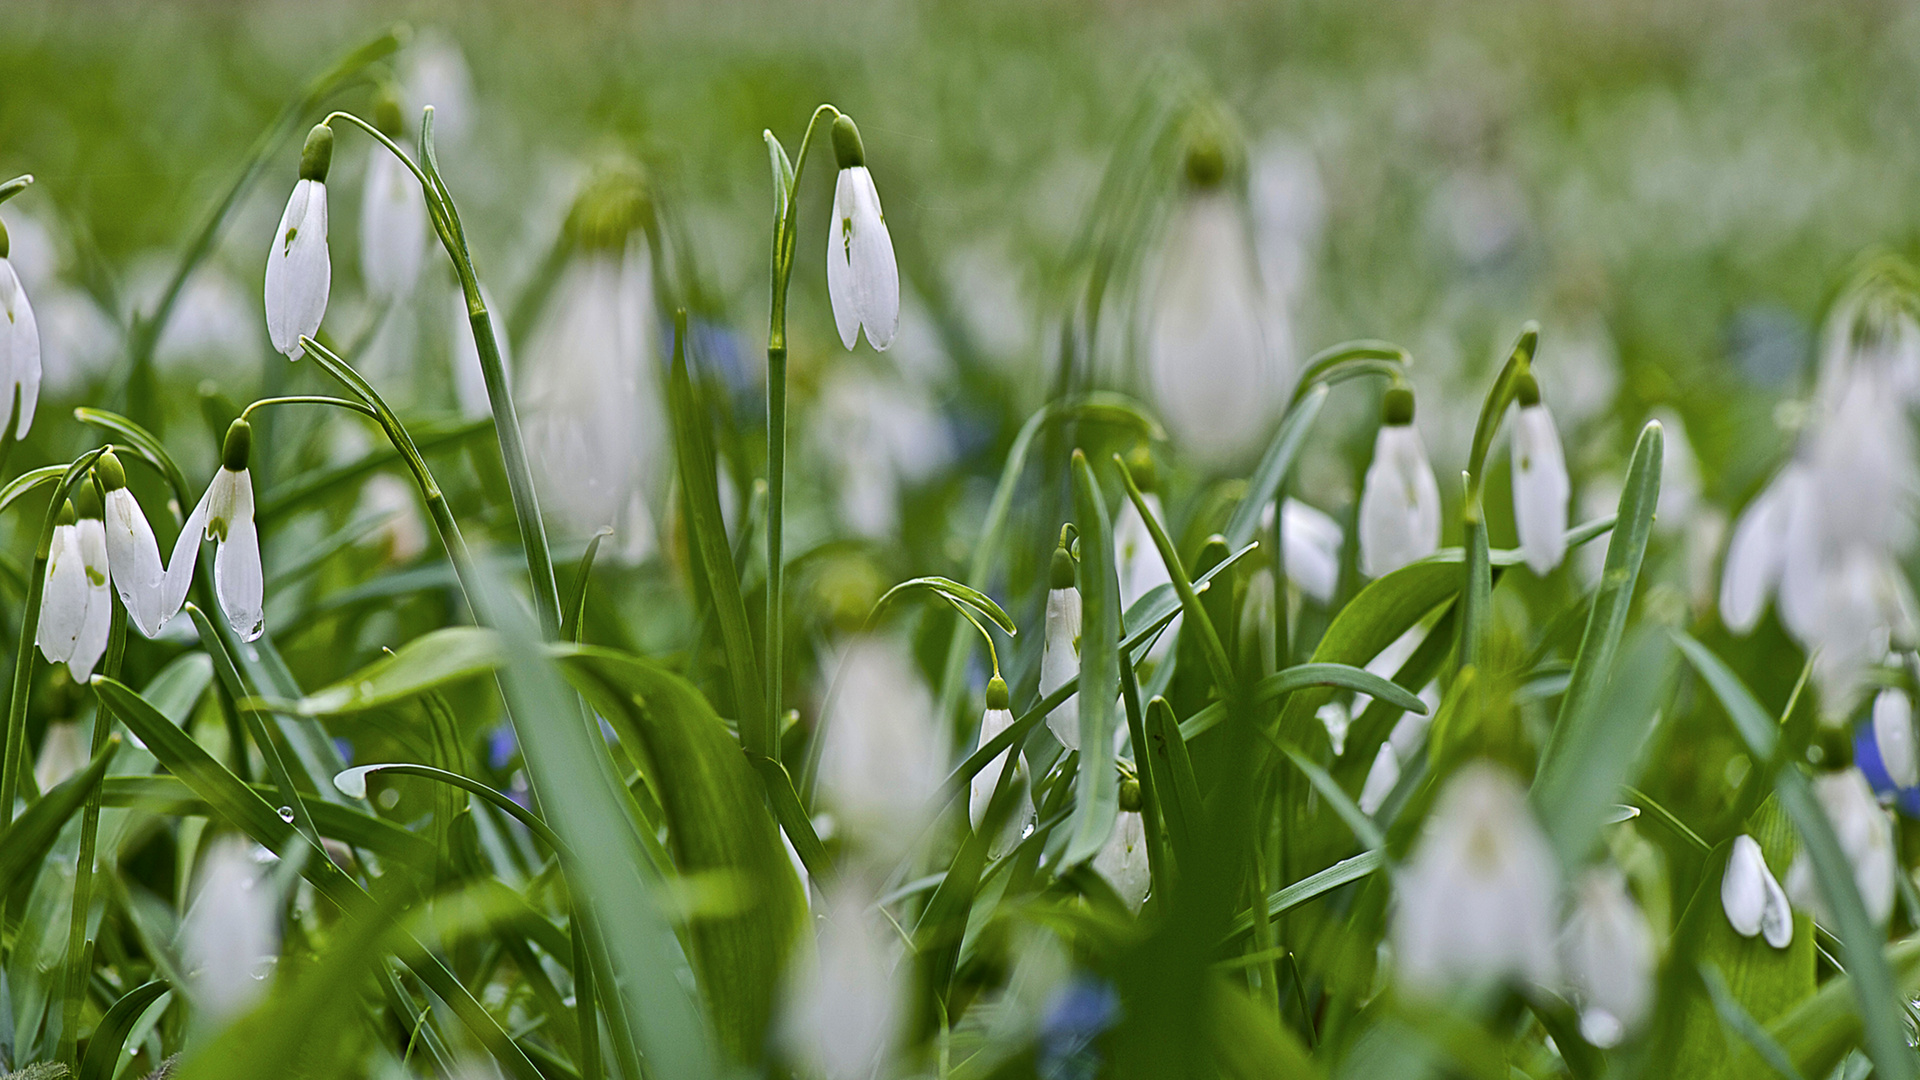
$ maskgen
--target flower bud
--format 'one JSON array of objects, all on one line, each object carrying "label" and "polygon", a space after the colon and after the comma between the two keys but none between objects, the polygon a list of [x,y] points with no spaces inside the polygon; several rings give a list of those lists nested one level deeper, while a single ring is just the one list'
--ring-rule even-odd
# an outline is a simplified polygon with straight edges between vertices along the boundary
[{"label": "flower bud", "polygon": [[646,175],[636,164],[622,161],[599,168],[582,188],[570,212],[568,226],[579,243],[590,250],[619,252],[625,250],[632,235],[652,223],[654,211]]},{"label": "flower bud", "polygon": [[76,524],[77,516],[72,500],[65,500],[56,518],[56,527]]},{"label": "flower bud", "polygon": [[1186,177],[1189,183],[1197,188],[1212,188],[1218,186],[1226,175],[1226,158],[1224,148],[1216,137],[1209,135],[1196,138],[1188,147],[1184,164]]},{"label": "flower bud", "polygon": [[72,497],[67,506],[75,512],[78,518],[92,520],[102,519],[104,512],[102,500],[97,485],[90,480],[79,483],[73,490]]},{"label": "flower bud", "polygon": [[1529,368],[1517,374],[1515,380],[1515,399],[1522,408],[1540,404],[1541,396],[1537,380],[1532,374]]},{"label": "flower bud", "polygon": [[1056,548],[1051,561],[1049,588],[1053,590],[1073,589],[1075,585],[1075,568],[1073,559],[1066,547],[1063,539],[1062,545]]},{"label": "flower bud", "polygon": [[1128,812],[1138,812],[1142,809],[1143,803],[1141,786],[1137,779],[1129,778],[1121,781],[1118,791],[1118,803],[1120,810]]},{"label": "flower bud", "polygon": [[1156,491],[1158,481],[1157,468],[1149,447],[1143,444],[1138,446],[1127,456],[1126,465],[1130,476],[1135,486],[1143,493],[1151,493]]},{"label": "flower bud", "polygon": [[125,469],[115,454],[110,448],[98,458],[94,466],[94,472],[105,492],[110,492],[127,487]]},{"label": "flower bud", "polygon": [[222,453],[222,463],[225,470],[236,473],[247,470],[250,456],[251,440],[251,428],[249,422],[243,418],[236,418],[230,425],[224,438]]},{"label": "flower bud", "polygon": [[308,135],[302,150],[299,179],[325,182],[329,171],[333,149],[334,136],[330,127],[322,124],[315,126]]},{"label": "flower bud", "polygon": [[1005,710],[1010,709],[1010,696],[1008,686],[997,673],[990,679],[986,689],[985,700],[986,707],[990,710]]},{"label": "flower bud", "polygon": [[1383,400],[1382,415],[1382,422],[1387,425],[1404,426],[1412,423],[1415,411],[1415,401],[1412,388],[1402,385],[1395,385],[1387,390]]},{"label": "flower bud", "polygon": [[841,113],[833,123],[831,135],[838,167],[844,169],[865,166],[864,146],[857,127],[850,117]]}]

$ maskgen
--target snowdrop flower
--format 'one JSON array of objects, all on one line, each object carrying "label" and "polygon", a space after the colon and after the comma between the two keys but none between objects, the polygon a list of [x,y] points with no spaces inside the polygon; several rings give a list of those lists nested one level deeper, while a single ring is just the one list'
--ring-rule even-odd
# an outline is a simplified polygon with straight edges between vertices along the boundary
[{"label": "snowdrop flower", "polygon": [[[1330,603],[1337,588],[1340,569],[1340,551],[1344,541],[1344,533],[1337,521],[1317,508],[1290,498],[1285,500],[1281,520],[1285,570],[1290,581],[1304,593],[1323,605]],[[1263,511],[1261,526],[1263,533],[1273,527],[1274,511],[1271,502]]]},{"label": "snowdrop flower", "polygon": [[1186,191],[1174,211],[1161,243],[1150,305],[1146,365],[1152,398],[1180,447],[1204,461],[1220,465],[1237,457],[1265,436],[1287,376],[1283,358],[1272,343],[1266,301],[1244,205],[1228,185],[1224,151],[1215,140],[1198,142],[1187,154]]},{"label": "snowdrop flower", "polygon": [[1871,715],[1875,743],[1886,771],[1896,787],[1904,789],[1920,785],[1920,760],[1916,756],[1912,702],[1904,691],[1892,687],[1880,691],[1873,703]]},{"label": "snowdrop flower", "polygon": [[326,181],[333,148],[333,132],[326,125],[318,125],[309,133],[302,153],[300,175],[270,246],[265,277],[265,306],[271,345],[293,361],[303,354],[300,338],[316,336],[327,308],[331,270],[327,239],[328,230]]},{"label": "snowdrop flower", "polygon": [[795,964],[785,995],[780,1037],[789,1054],[811,1075],[827,1080],[870,1080],[884,1071],[900,1040],[907,1017],[908,988],[901,974],[902,952],[900,940],[877,907],[872,889],[849,873],[827,898],[818,924],[815,950]]},{"label": "snowdrop flower", "polygon": [[[1123,902],[1135,913],[1139,912],[1149,891],[1151,879],[1143,816],[1139,811],[1139,795],[1136,783],[1123,784],[1122,806],[1107,842],[1092,862],[1093,869],[1112,886]],[[1131,801],[1126,793],[1130,786],[1132,790]]]},{"label": "snowdrop flower", "polygon": [[1622,1036],[1645,1019],[1653,1000],[1656,944],[1647,920],[1626,889],[1625,878],[1617,868],[1605,867],[1587,871],[1576,885],[1572,912],[1561,934],[1561,953],[1567,977],[1582,1006],[1581,1031],[1588,1041],[1603,1047],[1617,1044]]},{"label": "snowdrop flower", "polygon": [[1399,758],[1390,740],[1382,743],[1366,776],[1357,804],[1362,812],[1370,816],[1378,812],[1397,785],[1401,774]]},{"label": "snowdrop flower", "polygon": [[43,792],[74,775],[88,764],[88,742],[82,736],[79,723],[69,721],[52,723],[48,725],[34,768],[35,781]]},{"label": "snowdrop flower", "polygon": [[254,520],[254,498],[248,466],[251,443],[250,423],[238,418],[230,426],[224,440],[222,466],[182,528],[166,569],[166,615],[179,611],[191,584],[202,539],[217,541],[214,574],[216,596],[231,625],[247,642],[257,639],[263,631],[264,580],[258,535]]},{"label": "snowdrop flower", "polygon": [[[1145,521],[1131,499],[1124,499],[1113,522],[1113,545],[1122,609],[1128,608],[1154,588],[1172,581]],[[1136,486],[1142,493],[1144,502],[1157,520],[1164,522],[1166,518],[1157,491],[1157,471],[1150,455],[1144,447],[1128,457],[1127,467]]]},{"label": "snowdrop flower", "polygon": [[1528,806],[1525,791],[1506,770],[1484,761],[1468,764],[1446,783],[1410,859],[1396,875],[1397,904],[1391,938],[1401,975],[1414,990],[1433,994],[1459,984],[1510,977],[1550,986],[1556,975],[1555,926],[1557,879],[1556,859]]},{"label": "snowdrop flower", "polygon": [[853,121],[842,113],[832,126],[832,140],[839,169],[827,246],[827,286],[837,328],[846,349],[852,350],[863,327],[870,346],[882,352],[892,344],[899,321],[899,283],[895,256],[877,192],[865,163],[863,142]]},{"label": "snowdrop flower", "polygon": [[[428,233],[427,207],[418,184],[406,165],[382,146],[375,146],[365,174],[360,223],[360,253],[362,276],[370,294],[385,301],[396,301],[413,293],[427,249]],[[384,93],[376,103],[375,116],[378,127],[397,143],[403,136],[399,103]]]},{"label": "snowdrop flower", "polygon": [[820,764],[820,782],[829,802],[856,838],[884,857],[898,856],[916,837],[935,808],[929,801],[941,784],[944,762],[933,700],[905,648],[889,638],[860,637],[848,645],[840,661],[839,683],[830,707]]},{"label": "snowdrop flower", "polygon": [[1565,554],[1570,488],[1560,437],[1551,413],[1541,399],[1537,382],[1529,370],[1517,377],[1516,414],[1511,440],[1514,513],[1520,546],[1530,569],[1543,576],[1559,564]]},{"label": "snowdrop flower", "polygon": [[[1856,768],[1850,768],[1814,777],[1814,791],[1854,872],[1855,882],[1871,920],[1884,927],[1892,911],[1898,867],[1889,817],[1875,798],[1863,774]],[[1803,849],[1796,854],[1787,874],[1787,893],[1797,905],[1830,924],[1830,908],[1821,890],[1809,857]]]},{"label": "snowdrop flower", "polygon": [[837,367],[821,388],[814,439],[837,482],[841,520],[859,534],[880,540],[897,536],[901,515],[901,488],[927,481],[951,460],[953,452],[946,421],[932,401],[916,387],[885,373],[876,373],[848,364]]},{"label": "snowdrop flower", "polygon": [[428,27],[418,35],[400,65],[401,88],[400,97],[416,116],[427,106],[433,107],[436,143],[445,148],[464,141],[475,124],[476,98],[470,69],[457,42],[443,30]]},{"label": "snowdrop flower", "polygon": [[83,481],[77,493],[91,510],[87,518],[78,518],[71,502],[64,505],[54,528],[36,640],[49,663],[66,663],[75,682],[85,684],[106,648],[111,627],[112,598],[109,589],[109,563],[100,503],[89,482]]},{"label": "snowdrop flower", "polygon": [[[1010,755],[1017,754],[1017,746],[1009,746],[983,767],[970,781],[969,814],[972,827],[978,830],[984,822],[995,791]],[[977,745],[983,746],[1013,724],[1008,687],[997,674],[989,680],[986,693],[986,708],[982,721]],[[1026,798],[1018,797],[1017,804],[1000,833],[989,846],[989,857],[997,858],[1009,851],[1022,837],[1032,816],[1032,807]],[[1014,776],[1010,782],[1017,792],[1024,784],[1023,767],[1016,758]]]},{"label": "snowdrop flower", "polygon": [[279,950],[280,915],[271,884],[251,853],[250,845],[234,836],[218,841],[207,856],[196,897],[180,930],[182,956],[195,1004],[216,1024],[231,1018],[262,998],[266,989],[265,974],[271,969]]},{"label": "snowdrop flower", "polygon": [[1410,388],[1396,386],[1387,392],[1373,459],[1366,473],[1359,512],[1360,567],[1368,576],[1376,578],[1433,553],[1439,547],[1441,506],[1438,487],[1419,432],[1413,427],[1414,399]]},{"label": "snowdrop flower", "polygon": [[13,393],[18,392],[20,413],[14,431],[14,438],[23,438],[31,427],[41,380],[41,341],[33,308],[9,259],[11,245],[4,223],[0,223],[0,391],[4,391],[4,404],[0,404],[0,414],[11,412]]},{"label": "snowdrop flower", "polygon": [[389,560],[396,563],[409,563],[426,549],[428,539],[426,527],[421,519],[415,486],[389,473],[380,473],[370,478],[361,490],[358,513],[385,519],[370,539],[384,547]]},{"label": "snowdrop flower", "polygon": [[1734,839],[1722,880],[1721,895],[1723,910],[1732,928],[1743,937],[1762,936],[1767,943],[1777,949],[1785,949],[1791,942],[1793,934],[1792,912],[1784,892],[1768,867],[1759,844],[1749,835],[1741,834]]},{"label": "snowdrop flower", "polygon": [[147,637],[154,638],[179,605],[165,606],[165,573],[154,532],[132,492],[127,488],[124,467],[110,449],[99,457],[93,469],[104,501],[104,527],[107,561],[113,583],[135,626]]},{"label": "snowdrop flower", "polygon": [[[1079,644],[1082,626],[1082,600],[1076,586],[1074,561],[1066,546],[1067,534],[1063,529],[1061,540],[1052,557],[1044,623],[1039,690],[1043,698],[1079,676]],[[1047,725],[1060,744],[1070,751],[1079,749],[1078,702],[1076,692],[1047,715]]]},{"label": "snowdrop flower", "polygon": [[1722,620],[1735,634],[1748,634],[1758,623],[1767,602],[1778,583],[1784,561],[1786,525],[1795,511],[1806,476],[1800,467],[1790,464],[1751,502],[1735,524],[1722,569],[1719,605]]}]

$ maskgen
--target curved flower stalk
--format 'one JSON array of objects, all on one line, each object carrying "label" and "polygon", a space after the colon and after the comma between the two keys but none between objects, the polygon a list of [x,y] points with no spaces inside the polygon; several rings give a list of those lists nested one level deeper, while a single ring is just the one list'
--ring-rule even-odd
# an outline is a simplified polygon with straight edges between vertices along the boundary
[{"label": "curved flower stalk", "polygon": [[[1171,584],[1171,578],[1140,512],[1130,499],[1122,501],[1113,523],[1113,544],[1121,606],[1124,611],[1155,587]],[[1151,456],[1143,446],[1128,457],[1126,465],[1147,506],[1158,520],[1165,521],[1165,514],[1158,495],[1158,475]]]},{"label": "curved flower stalk", "polygon": [[[429,231],[426,204],[405,163],[377,146],[369,159],[363,183],[360,226],[360,257],[362,277],[371,297],[392,303],[413,294],[426,254]],[[384,94],[376,101],[375,122],[384,134],[396,141],[402,137],[403,122],[399,104],[391,94]]]},{"label": "curved flower stalk", "polygon": [[216,541],[214,578],[216,596],[234,631],[247,641],[256,640],[264,630],[264,579],[258,534],[254,519],[254,499],[248,466],[251,444],[251,425],[242,417],[231,423],[224,441],[221,467],[183,526],[166,570],[165,608],[169,617],[180,609],[192,581],[202,539]]},{"label": "curved flower stalk", "polygon": [[[1855,881],[1868,914],[1876,925],[1884,926],[1892,913],[1897,875],[1902,871],[1893,844],[1892,823],[1858,768],[1850,768],[1815,776],[1812,789],[1833,828],[1837,839],[1853,868]],[[1804,850],[1797,852],[1786,876],[1786,892],[1795,905],[1814,914],[1819,921],[1831,923],[1830,909],[1822,893],[1810,858]]]},{"label": "curved flower stalk", "polygon": [[[1069,530],[1063,529],[1060,543],[1052,557],[1043,631],[1040,683],[1040,694],[1045,697],[1080,675],[1079,648],[1083,615],[1081,597],[1076,585],[1074,560],[1067,547]],[[1046,723],[1055,738],[1068,750],[1078,750],[1079,741],[1078,693],[1070,696],[1047,716]]]},{"label": "curved flower stalk", "polygon": [[1609,865],[1587,871],[1575,886],[1572,910],[1561,936],[1561,955],[1568,982],[1582,1006],[1580,1029],[1589,1042],[1602,1047],[1614,1045],[1646,1019],[1653,1002],[1657,946],[1644,914],[1628,892],[1623,873]]},{"label": "curved flower stalk", "polygon": [[1377,578],[1436,551],[1439,545],[1441,505],[1437,483],[1421,437],[1413,425],[1414,401],[1412,390],[1402,385],[1388,389],[1383,408],[1383,421],[1376,438],[1374,457],[1365,476],[1359,512],[1360,563],[1363,573]]},{"label": "curved flower stalk", "polygon": [[275,349],[295,361],[302,355],[301,337],[316,337],[330,297],[331,267],[328,246],[328,208],[326,182],[333,149],[333,131],[323,123],[310,131],[302,152],[299,177],[270,245],[265,276],[265,307],[270,340]]},{"label": "curved flower stalk", "polygon": [[12,439],[24,438],[31,426],[42,376],[41,341],[34,310],[10,261],[10,239],[4,224],[0,221],[0,402],[0,411],[11,411],[14,394],[19,398],[19,414],[11,435]]},{"label": "curved flower stalk", "polygon": [[1541,985],[1553,985],[1556,975],[1555,924],[1558,884],[1555,857],[1527,804],[1525,791],[1504,768],[1475,761],[1448,780],[1409,860],[1396,877],[1397,906],[1391,930],[1398,969],[1411,988],[1433,994],[1457,986],[1510,977]]},{"label": "curved flower stalk", "polygon": [[1741,834],[1734,839],[1722,878],[1721,899],[1724,914],[1735,931],[1745,937],[1761,936],[1774,949],[1785,949],[1791,942],[1793,935],[1793,916],[1787,897],[1766,863],[1762,849],[1751,835]]},{"label": "curved flower stalk", "polygon": [[1216,135],[1198,138],[1186,153],[1184,191],[1162,238],[1152,291],[1147,351],[1148,382],[1161,417],[1178,444],[1199,460],[1218,465],[1234,460],[1264,438],[1287,383],[1285,359],[1273,341],[1244,199],[1230,182],[1226,151]]},{"label": "curved flower stalk", "polygon": [[127,487],[124,467],[110,449],[97,462],[94,475],[99,484],[104,505],[104,527],[107,561],[115,587],[133,622],[143,635],[156,637],[179,605],[167,606],[165,598],[165,572],[154,533],[137,500]]},{"label": "curved flower stalk", "polygon": [[71,501],[64,504],[54,530],[36,642],[49,663],[66,663],[75,683],[86,683],[106,649],[111,628],[112,599],[105,531],[100,502],[91,484],[83,484],[77,494],[89,505],[86,516],[78,516]]},{"label": "curved flower stalk", "polygon": [[899,286],[896,260],[877,192],[866,164],[863,142],[851,117],[836,115],[831,132],[838,168],[827,247],[827,287],[837,329],[844,346],[852,351],[863,329],[872,348],[884,352],[893,342],[899,323]]},{"label": "curved flower stalk", "polygon": [[1520,548],[1531,570],[1543,576],[1561,563],[1565,555],[1570,487],[1560,437],[1552,415],[1542,398],[1536,378],[1529,370],[1516,375],[1515,416],[1511,439],[1514,513]]}]

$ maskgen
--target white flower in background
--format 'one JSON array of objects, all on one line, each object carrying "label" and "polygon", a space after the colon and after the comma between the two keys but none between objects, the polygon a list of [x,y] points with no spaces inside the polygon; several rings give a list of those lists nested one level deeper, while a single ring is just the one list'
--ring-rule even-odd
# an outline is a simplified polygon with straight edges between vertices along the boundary
[{"label": "white flower in background", "polygon": [[782,1044],[808,1075],[827,1080],[868,1080],[884,1074],[901,1038],[907,1017],[908,987],[901,973],[902,943],[876,902],[873,890],[850,873],[834,886],[817,921],[816,948],[795,963],[786,988],[780,1032]]},{"label": "white flower in background", "polygon": [[1520,547],[1529,567],[1540,576],[1558,566],[1565,554],[1570,488],[1560,437],[1551,412],[1540,397],[1538,384],[1530,371],[1519,376],[1514,423],[1511,438],[1512,487],[1515,521]]},{"label": "white flower in background", "polygon": [[1261,280],[1266,289],[1270,312],[1278,326],[1269,343],[1284,349],[1290,345],[1283,325],[1307,292],[1327,215],[1327,195],[1319,167],[1310,148],[1286,136],[1271,136],[1255,149],[1249,161],[1248,195]]},{"label": "white flower in background", "polygon": [[1360,565],[1363,572],[1375,579],[1435,552],[1439,547],[1441,506],[1438,487],[1420,435],[1413,425],[1413,396],[1410,388],[1396,387],[1387,392],[1382,423],[1376,439],[1374,456],[1365,476],[1359,512]]},{"label": "white flower in background", "polygon": [[265,979],[277,959],[280,937],[280,908],[271,883],[253,856],[251,845],[230,835],[212,845],[201,872],[199,888],[180,930],[182,959],[193,1002],[215,1024],[228,1020],[258,1001],[268,988]]},{"label": "white flower in background", "polygon": [[[412,294],[419,277],[430,237],[426,203],[416,179],[406,165],[383,146],[375,145],[365,173],[360,222],[360,256],[363,279],[371,296],[391,303]],[[403,137],[400,105],[389,96],[383,95],[376,104],[375,115],[379,128],[398,143]]]},{"label": "white flower in background", "polygon": [[1732,928],[1744,937],[1762,936],[1773,948],[1784,949],[1791,943],[1793,932],[1792,912],[1785,893],[1767,865],[1761,848],[1751,836],[1742,833],[1734,839],[1723,876],[1721,891],[1723,910]]},{"label": "white flower in background", "polygon": [[1153,400],[1177,445],[1196,458],[1211,464],[1226,464],[1264,439],[1286,383],[1284,360],[1270,342],[1265,302],[1244,205],[1227,187],[1224,159],[1218,145],[1208,142],[1188,151],[1187,190],[1173,211],[1158,252],[1150,302],[1146,365]]},{"label": "white flower in background", "polygon": [[[1011,755],[1015,759],[1014,774],[1009,781],[1011,789],[1017,793],[1024,787],[1024,769],[1018,760],[1017,745],[1004,749],[971,778],[968,812],[971,825],[977,831],[984,823],[994,794]],[[977,746],[984,746],[1012,725],[1014,718],[1010,710],[1010,696],[1005,682],[996,674],[989,681],[986,693],[986,708],[982,719]],[[1030,801],[1018,794],[1017,801],[1000,833],[989,846],[989,857],[997,858],[1009,851],[1022,837],[1033,815]]]},{"label": "white flower in background", "polygon": [[127,487],[124,467],[111,449],[98,458],[93,470],[102,492],[106,554],[112,580],[135,626],[147,637],[154,638],[177,607],[165,607],[165,574],[154,533],[138,502]]},{"label": "white flower in background", "polygon": [[304,352],[299,339],[317,335],[328,304],[331,270],[328,242],[328,211],[326,181],[332,155],[333,135],[330,128],[319,124],[309,134],[302,152],[300,175],[270,246],[265,277],[265,307],[270,339],[274,349],[297,361]]},{"label": "white flower in background", "polygon": [[[1854,872],[1855,882],[1868,914],[1875,924],[1883,927],[1892,913],[1898,864],[1893,845],[1892,825],[1886,810],[1879,804],[1863,774],[1856,768],[1816,775],[1813,789]],[[1787,874],[1786,890],[1795,905],[1813,914],[1819,921],[1831,924],[1830,909],[1805,849],[1797,852]]]},{"label": "white flower in background", "polygon": [[[1331,603],[1338,585],[1341,549],[1344,543],[1344,533],[1337,521],[1318,509],[1289,497],[1285,501],[1281,525],[1284,566],[1289,580],[1305,594],[1323,605]],[[1273,503],[1269,503],[1263,510],[1261,528],[1263,535],[1273,527],[1274,517]]]},{"label": "white flower in background", "polygon": [[1116,893],[1131,910],[1137,913],[1141,908],[1150,888],[1151,878],[1143,815],[1137,811],[1123,808],[1118,815],[1106,844],[1092,861],[1092,868],[1113,887]]},{"label": "white flower in background", "polygon": [[661,368],[655,358],[658,332],[651,253],[644,234],[651,208],[645,178],[632,166],[602,168],[583,188],[568,219],[582,249],[557,284],[548,315],[533,340],[530,357],[519,373],[528,450],[540,484],[542,506],[566,531],[583,537],[610,525],[616,532],[605,553],[628,565],[646,559],[657,549],[655,508],[664,497],[671,470]]},{"label": "white flower in background", "polygon": [[1868,266],[1845,290],[1823,328],[1814,399],[1815,414],[1830,414],[1849,387],[1861,377],[1870,380],[1909,405],[1920,398],[1920,321],[1915,318],[1915,300],[1907,272],[1890,262]]},{"label": "white flower in background", "polygon": [[1412,989],[1433,994],[1461,984],[1511,977],[1542,985],[1553,985],[1556,976],[1555,927],[1558,883],[1556,859],[1527,804],[1526,793],[1507,770],[1483,761],[1468,764],[1446,782],[1412,855],[1396,876],[1396,903],[1391,940],[1401,975]]},{"label": "white flower in background", "polygon": [[38,396],[42,372],[40,335],[33,308],[10,260],[11,242],[5,226],[0,222],[0,392],[5,401],[0,406],[0,428],[5,426],[4,414],[10,413],[15,390],[20,397],[20,414],[13,432],[16,438],[24,437],[30,428]]},{"label": "white flower in background", "polygon": [[844,346],[852,351],[863,327],[871,347],[884,352],[892,343],[899,323],[900,293],[896,260],[877,192],[865,163],[863,142],[853,121],[843,114],[837,117],[832,128],[832,140],[839,168],[827,241],[827,285],[836,325]]},{"label": "white flower in background", "polygon": [[[1066,537],[1063,531],[1061,544],[1052,556],[1050,582],[1045,611],[1039,689],[1043,698],[1079,676],[1079,644],[1082,627],[1082,600],[1076,586],[1074,561],[1065,546]],[[1069,751],[1079,749],[1078,701],[1076,692],[1048,714],[1046,722],[1055,738]]]},{"label": "white flower in background", "polygon": [[1581,1028],[1583,1036],[1597,1046],[1609,1047],[1645,1019],[1653,1001],[1656,942],[1644,915],[1629,893],[1621,871],[1610,866],[1587,871],[1576,884],[1572,909],[1559,941],[1566,976],[1582,1007]]},{"label": "white flower in background", "polygon": [[407,51],[400,66],[401,101],[417,117],[426,106],[433,107],[436,144],[442,147],[462,142],[473,128],[476,99],[469,67],[457,42],[438,27],[421,31]]},{"label": "white flower in background", "polygon": [[382,523],[372,535],[374,541],[385,544],[388,559],[397,563],[410,562],[427,548],[427,529],[421,518],[415,487],[407,481],[388,473],[380,473],[370,478],[361,489],[358,510],[359,514],[382,519]]},{"label": "white flower in background", "polygon": [[[259,329],[254,299],[242,285],[215,266],[202,266],[188,278],[154,347],[155,362],[164,368],[188,370],[221,380],[249,380],[257,377]],[[134,311],[152,312],[168,283],[174,268],[168,258],[156,253],[143,258],[135,273],[133,293],[138,299]]]},{"label": "white flower in background", "polygon": [[1365,778],[1357,804],[1364,814],[1371,816],[1378,812],[1397,785],[1401,774],[1399,758],[1391,741],[1383,741]]},{"label": "white flower in background", "polygon": [[77,492],[83,503],[90,503],[88,517],[77,518],[72,502],[63,507],[53,533],[36,641],[49,663],[66,663],[75,682],[86,683],[106,648],[112,624],[107,545],[99,500],[92,496],[91,483],[83,480]]},{"label": "white flower in background", "polygon": [[233,629],[249,642],[263,633],[264,579],[259,540],[254,518],[254,499],[248,467],[252,432],[246,419],[234,420],[224,439],[222,466],[182,528],[166,569],[165,612],[168,617],[179,610],[191,585],[202,539],[217,541],[214,569],[215,594]]},{"label": "white flower in background", "polygon": [[1668,535],[1684,532],[1697,514],[1701,491],[1698,461],[1683,421],[1672,409],[1662,408],[1654,411],[1651,418],[1660,422],[1663,432],[1663,446],[1660,489],[1656,505],[1655,527]]},{"label": "white flower in background", "polygon": [[[491,418],[492,409],[478,350],[474,340],[469,309],[463,292],[457,289],[452,292],[449,360],[456,403],[462,415],[470,419]],[[500,352],[503,369],[509,381],[513,380],[515,369],[508,339],[504,333],[496,332],[496,342]],[[480,288],[483,303],[493,315],[496,331],[504,322],[487,286],[483,283]]]},{"label": "white flower in background", "polygon": [[876,540],[896,537],[901,523],[901,488],[929,480],[953,459],[953,448],[946,421],[931,401],[915,387],[887,374],[868,371],[850,363],[837,366],[822,386],[813,438],[836,481],[841,520],[856,533]]},{"label": "white flower in background", "polygon": [[895,857],[913,842],[936,808],[931,802],[943,779],[944,758],[934,702],[905,647],[891,639],[867,636],[853,640],[839,660],[839,674],[827,717],[819,776],[824,795],[854,838],[885,857]]},{"label": "white flower in background", "polygon": [[1793,514],[1807,475],[1800,467],[1790,464],[1748,505],[1735,524],[1723,564],[1719,604],[1722,620],[1735,634],[1748,634],[1758,623],[1768,600],[1778,583],[1784,560],[1787,523]]},{"label": "white flower in background", "polygon": [[88,742],[83,738],[78,722],[54,722],[48,725],[34,768],[35,781],[40,790],[45,792],[78,772],[88,764]]},{"label": "white flower in background", "polygon": [[1876,746],[1887,774],[1897,787],[1910,788],[1920,784],[1920,759],[1916,755],[1912,702],[1904,691],[1888,687],[1879,692],[1873,703],[1871,717]]},{"label": "white flower in background", "polygon": [[[1122,500],[1112,528],[1115,563],[1122,608],[1127,609],[1155,587],[1171,583],[1171,578],[1143,518],[1130,497]],[[1157,491],[1157,477],[1150,457],[1141,452],[1129,460],[1128,467],[1148,509],[1163,525],[1166,519]]]}]

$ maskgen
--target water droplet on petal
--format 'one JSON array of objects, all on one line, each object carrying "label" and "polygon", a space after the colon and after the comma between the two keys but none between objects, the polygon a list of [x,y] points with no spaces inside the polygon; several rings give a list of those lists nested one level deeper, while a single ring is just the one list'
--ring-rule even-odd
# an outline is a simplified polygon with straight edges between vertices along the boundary
[{"label": "water droplet on petal", "polygon": [[282,806],[277,811],[280,818],[286,822],[293,823],[295,815],[293,809],[289,806]]}]

